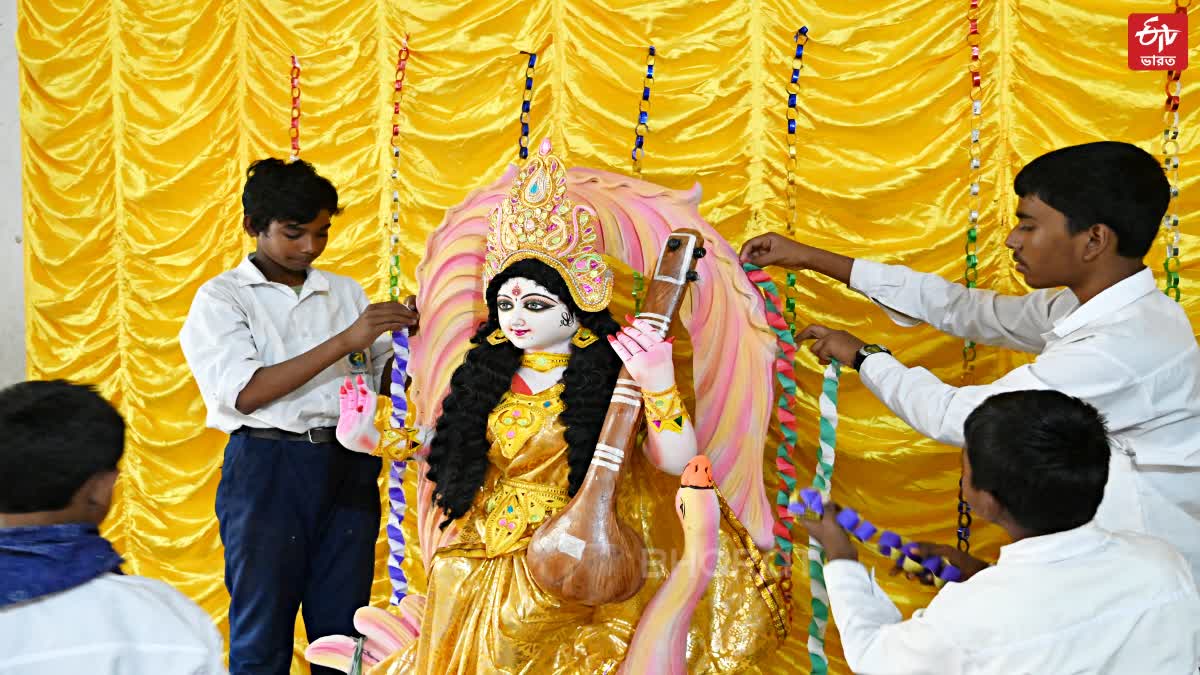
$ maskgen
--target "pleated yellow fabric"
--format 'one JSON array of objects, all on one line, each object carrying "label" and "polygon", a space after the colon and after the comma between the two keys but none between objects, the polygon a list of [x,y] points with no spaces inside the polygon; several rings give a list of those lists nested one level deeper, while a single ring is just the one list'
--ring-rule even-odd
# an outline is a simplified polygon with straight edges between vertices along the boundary
[{"label": "pleated yellow fabric", "polygon": [[[704,187],[703,214],[733,243],[785,224],[786,92],[795,29],[811,28],[800,85],[797,236],[816,245],[958,278],[963,270],[969,119],[965,0],[913,0],[905,3],[773,0],[495,0],[491,2],[420,0],[19,0],[19,35],[29,376],[96,382],[130,420],[129,445],[116,505],[105,529],[137,573],[166,580],[194,598],[224,625],[227,604],[213,503],[224,437],[203,429],[203,407],[175,338],[199,284],[232,266],[252,245],[240,232],[239,196],[245,168],[254,157],[288,155],[289,56],[302,61],[302,155],[337,183],[346,205],[321,264],[358,279],[379,299],[386,293],[384,222],[390,206],[390,101],[396,54],[405,31],[412,49],[402,112],[402,283],[410,288],[426,234],[473,188],[492,182],[515,157],[526,50],[537,50],[531,141],[548,135],[572,165],[627,170],[648,44],[658,49],[643,177],[673,188]],[[1012,219],[1011,178],[1023,163],[1054,147],[1103,138],[1132,141],[1158,154],[1164,75],[1127,70],[1125,52],[1127,13],[1171,11],[1166,1],[981,0],[984,94],[980,285],[1021,292],[1002,243]],[[917,538],[953,539],[958,453],[916,436],[847,374],[843,386],[834,497],[884,526]],[[862,299],[825,281],[801,274],[798,320],[843,326],[954,382],[961,372],[960,343],[926,328],[900,332]],[[1192,178],[1200,93],[1188,70],[1183,76],[1182,196],[1177,209],[1188,233],[1200,214],[1200,185]],[[813,465],[820,370],[806,351],[799,362],[801,466]],[[1183,305],[1197,318],[1200,306],[1195,235],[1183,240]],[[1025,358],[982,347],[973,381],[989,381]],[[807,670],[802,628],[773,660],[779,673]],[[929,599],[930,591],[885,577],[883,583],[907,614]],[[994,528],[976,527],[975,550],[993,556],[1001,538]],[[412,547],[408,567],[415,592],[426,583]],[[832,630],[829,648],[834,672],[848,673]],[[797,606],[805,613],[807,580],[797,567]],[[387,598],[382,539],[376,601]],[[1161,245],[1150,258],[1160,271]]]}]

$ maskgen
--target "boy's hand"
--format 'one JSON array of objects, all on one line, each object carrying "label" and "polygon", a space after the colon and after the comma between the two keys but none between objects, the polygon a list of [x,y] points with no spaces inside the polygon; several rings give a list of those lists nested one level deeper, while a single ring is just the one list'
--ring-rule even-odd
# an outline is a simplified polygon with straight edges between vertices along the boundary
[{"label": "boy's hand", "polygon": [[[916,554],[923,559],[933,556],[940,556],[959,569],[961,573],[960,581],[965,581],[980,571],[989,567],[988,563],[961,551],[953,546],[923,542],[917,542]],[[930,586],[935,585],[933,575],[927,572],[920,574],[907,573],[897,566],[889,570],[889,575],[894,576],[903,573],[907,579],[919,581],[921,584]]]},{"label": "boy's hand", "polygon": [[751,263],[759,267],[774,265],[790,269],[799,270],[807,269],[805,255],[810,247],[799,242],[789,239],[778,233],[770,233],[757,236],[745,242],[741,249],[739,256],[741,261]]},{"label": "boy's hand", "polygon": [[417,322],[413,323],[409,328],[409,335],[412,336],[416,335],[419,329],[419,313],[416,302],[416,295],[408,295],[402,303],[411,310],[418,318]]},{"label": "boy's hand", "polygon": [[796,338],[797,342],[811,340],[816,341],[808,347],[823,365],[827,365],[831,359],[836,359],[843,364],[849,366],[853,364],[859,350],[867,343],[846,331],[836,330],[820,325],[814,324],[806,327]]},{"label": "boy's hand", "polygon": [[822,518],[818,521],[811,520],[802,517],[797,519],[803,524],[809,535],[820,543],[825,551],[826,559],[830,561],[839,559],[852,560],[858,560],[857,551],[848,534],[836,521],[836,517],[841,508],[831,502],[824,506],[824,512]]},{"label": "boy's hand", "polygon": [[387,301],[370,304],[355,322],[340,335],[343,341],[346,353],[368,350],[378,337],[384,333],[414,327],[418,324],[419,316],[414,308],[394,301]]}]

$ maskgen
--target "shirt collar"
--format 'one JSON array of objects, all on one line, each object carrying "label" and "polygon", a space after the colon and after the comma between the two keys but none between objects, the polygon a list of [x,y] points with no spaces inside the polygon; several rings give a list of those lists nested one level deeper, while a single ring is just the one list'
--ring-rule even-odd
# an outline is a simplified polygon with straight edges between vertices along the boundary
[{"label": "shirt collar", "polygon": [[[271,283],[256,265],[251,260],[252,254],[245,257],[234,270],[238,285],[243,287],[248,286]],[[302,292],[324,292],[329,290],[329,283],[327,277],[318,269],[310,267],[304,283]]]},{"label": "shirt collar", "polygon": [[1144,268],[1137,273],[1107,288],[1056,322],[1050,334],[1062,338],[1097,319],[1111,315],[1157,289],[1153,273],[1149,268]]},{"label": "shirt collar", "polygon": [[1056,533],[1027,538],[1001,547],[998,564],[1044,564],[1081,556],[1097,549],[1110,539],[1109,533],[1097,526],[1092,521],[1077,528]]}]

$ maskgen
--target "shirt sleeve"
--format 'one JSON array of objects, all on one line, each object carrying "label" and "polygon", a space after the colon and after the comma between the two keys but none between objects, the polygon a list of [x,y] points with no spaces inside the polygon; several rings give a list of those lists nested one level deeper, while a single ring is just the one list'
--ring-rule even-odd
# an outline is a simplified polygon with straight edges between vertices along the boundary
[{"label": "shirt sleeve", "polygon": [[236,399],[257,370],[265,365],[259,356],[245,311],[232,296],[209,286],[203,286],[195,297],[180,334],[180,342],[183,353],[197,383],[206,406],[212,411],[221,411],[236,414]]},{"label": "shirt sleeve", "polygon": [[824,575],[833,617],[839,633],[847,662],[853,672],[868,675],[953,675],[963,672],[963,656],[954,644],[941,633],[933,622],[920,617],[903,622],[901,613],[873,579],[861,562],[846,560],[835,560],[825,564]]},{"label": "shirt sleeve", "polygon": [[1102,410],[1111,409],[1114,404],[1130,406],[1128,389],[1136,380],[1136,374],[1104,352],[1093,338],[1057,348],[1042,354],[1034,363],[1016,368],[991,384],[961,387],[947,385],[925,368],[906,366],[890,354],[883,353],[872,355],[863,362],[860,376],[866,386],[894,413],[920,433],[941,442],[960,447],[964,445],[963,428],[969,414],[989,397],[1006,391],[1054,389],[1088,401]]},{"label": "shirt sleeve", "polygon": [[985,344],[1034,353],[1040,352],[1045,346],[1044,334],[1053,328],[1053,305],[1071,296],[1053,290],[1042,290],[1021,296],[1002,295],[988,290],[966,288],[935,275],[917,272],[903,266],[883,264],[867,260],[855,259],[851,272],[850,287],[866,296],[881,307],[899,325],[911,327],[923,322],[951,335]]}]

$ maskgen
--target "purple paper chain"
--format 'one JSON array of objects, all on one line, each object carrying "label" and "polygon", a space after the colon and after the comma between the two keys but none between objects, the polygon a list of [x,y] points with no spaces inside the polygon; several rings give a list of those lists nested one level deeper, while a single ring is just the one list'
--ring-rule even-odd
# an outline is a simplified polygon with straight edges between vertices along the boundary
[{"label": "purple paper chain", "polygon": [[[390,511],[386,529],[390,552],[388,571],[393,589],[392,604],[398,605],[407,593],[408,582],[402,568],[405,550],[405,543],[402,527],[406,506],[403,484],[407,461],[393,461],[389,473],[388,492]],[[408,407],[405,388],[409,355],[408,329],[393,332],[393,360],[391,393],[392,409],[390,424],[394,430],[404,431]]]},{"label": "purple paper chain", "polygon": [[[896,558],[896,564],[903,567],[905,557],[922,566],[932,575],[943,583],[956,582],[961,581],[961,570],[940,556],[930,556],[924,559],[917,551],[917,543],[904,540],[900,535],[890,531],[884,531],[873,545],[882,555],[892,557],[894,551],[898,551]],[[853,509],[843,508],[835,519],[842,528],[864,543],[871,544],[871,538],[878,532],[878,528],[865,519],[861,519]],[[824,505],[820,493],[810,488],[800,490],[801,502],[790,504],[788,508],[792,512],[802,516],[807,510],[819,516],[824,514]]]}]

